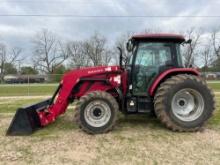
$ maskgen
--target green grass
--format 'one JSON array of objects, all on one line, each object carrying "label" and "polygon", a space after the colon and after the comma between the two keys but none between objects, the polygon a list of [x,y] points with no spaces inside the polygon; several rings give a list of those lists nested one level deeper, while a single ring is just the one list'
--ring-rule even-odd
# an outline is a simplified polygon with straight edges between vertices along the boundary
[{"label": "green grass", "polygon": [[[128,128],[137,127],[141,129],[147,127],[149,127],[155,129],[163,129],[164,127],[154,118],[144,115],[136,115],[126,116],[120,115],[120,117],[118,123],[119,127],[115,131],[119,131],[120,133],[120,129],[128,127]],[[17,100],[10,99],[4,100],[0,100],[0,115],[4,113],[10,113],[12,114],[16,112],[17,108],[29,105],[40,102],[40,101],[45,100],[40,98],[36,99],[24,99],[20,98],[22,99],[15,99]],[[54,123],[48,126],[47,129],[43,129],[43,130],[36,133],[36,135],[47,135],[58,130],[68,130],[72,129],[76,127],[73,123],[72,125],[72,120],[66,119],[64,114],[64,117],[62,116]],[[14,86],[6,85],[1,85],[0,88],[0,96],[14,96],[15,94],[20,95],[26,95],[26,90],[27,86],[25,85],[18,85]],[[52,95],[52,94],[56,87],[56,85],[46,85],[43,84],[39,85],[32,85],[30,91],[32,96],[33,95]],[[208,126],[214,128],[220,128],[220,94],[216,94],[216,110],[212,118],[208,121]],[[208,84],[215,90],[213,91],[220,91],[220,84],[216,83],[212,83]],[[67,113],[72,113],[71,111],[67,111]]]},{"label": "green grass", "polygon": [[212,89],[216,91],[220,91],[220,82],[218,83],[208,83],[208,84]]},{"label": "green grass", "polygon": [[0,113],[15,113],[16,110],[20,107],[22,107],[34,104],[35,103],[42,101],[42,99],[19,99],[17,100],[0,100]]},{"label": "green grass", "polygon": [[[59,85],[57,84],[31,84],[29,85],[25,84],[17,85],[12,84],[10,85],[0,85],[0,96],[27,96],[46,95],[52,95],[57,87]],[[220,91],[220,82],[215,82],[217,83],[208,83],[208,84],[212,89],[216,91]]]},{"label": "green grass", "polygon": [[[73,124],[73,119],[67,117],[70,116],[72,117],[73,111],[72,107],[68,108],[66,113],[58,118],[55,122],[47,126],[47,129],[43,129],[39,131],[32,135],[37,136],[49,136],[55,134],[56,134],[57,131],[65,131],[72,130],[79,127]],[[22,99],[15,99],[17,100],[10,99],[4,100],[0,100],[0,117],[1,119],[6,118],[10,115],[12,118],[16,111],[19,107],[23,107],[37,103],[44,100],[45,99],[40,98],[36,99],[24,99],[20,98]],[[71,112],[71,115],[67,115],[70,114]]]},{"label": "green grass", "polygon": [[34,84],[32,85],[0,85],[0,96],[26,96],[31,95],[29,96],[44,95],[52,95],[57,87],[58,85],[54,84],[56,85],[39,84]]},{"label": "green grass", "polygon": [[55,122],[47,126],[46,129],[42,129],[34,133],[33,136],[44,136],[57,135],[57,132],[61,131],[62,132],[69,131],[73,131],[74,129],[78,129],[78,126],[77,125],[73,123],[73,119],[72,118],[68,118],[68,116],[66,115],[62,115],[64,116],[59,117]]},{"label": "green grass", "polygon": [[[120,113],[118,115],[118,121],[113,131],[107,134],[104,134],[93,136],[83,133],[73,121],[73,110],[70,106],[65,114],[60,116],[55,122],[35,132],[29,137],[5,137],[5,131],[7,130],[10,121],[16,110],[19,106],[36,103],[43,99],[32,99],[0,100],[0,141],[1,145],[0,150],[0,156],[2,164],[12,164],[16,162],[18,164],[51,164],[52,159],[57,164],[64,164],[62,163],[72,164],[145,164],[150,161],[148,164],[204,164],[201,162],[210,162],[210,164],[218,164],[220,149],[218,143],[220,127],[220,94],[216,94],[217,107],[213,116],[209,121],[204,132],[192,133],[174,133],[165,128],[157,119],[147,115],[129,115],[125,116]],[[89,161],[83,163],[84,159]],[[48,159],[48,163],[44,161]],[[94,155],[91,157],[88,155]]]},{"label": "green grass", "polygon": [[[115,130],[115,132],[120,132],[122,128],[123,129],[130,128],[136,128],[143,129],[147,127],[154,129],[165,129],[163,125],[155,118],[148,115],[129,115],[125,116],[120,113],[119,115],[119,119],[117,123],[118,127]],[[69,108],[66,113],[66,114],[60,117],[52,124],[46,127],[48,128],[41,131],[39,131],[34,135],[47,135],[52,133],[50,132],[54,132],[54,133],[58,130],[63,130],[61,131],[70,130],[76,128],[76,127],[77,126],[72,123],[72,119],[67,118],[66,116],[70,116],[72,117],[72,113],[73,113],[72,108]],[[36,103],[43,100],[44,99],[19,99],[17,100],[6,100],[5,103],[2,101],[0,101],[0,115],[5,113],[10,114],[14,114],[16,111],[18,107],[20,107]],[[220,127],[220,94],[216,94],[216,102],[217,102],[216,106],[216,110],[212,118],[209,120],[208,125],[209,127],[219,129]],[[65,115],[68,114],[71,113],[71,115]]]},{"label": "green grass", "polygon": [[216,95],[216,109],[213,116],[209,121],[209,125],[213,126],[214,127],[218,126],[219,129],[220,127],[220,95]]}]

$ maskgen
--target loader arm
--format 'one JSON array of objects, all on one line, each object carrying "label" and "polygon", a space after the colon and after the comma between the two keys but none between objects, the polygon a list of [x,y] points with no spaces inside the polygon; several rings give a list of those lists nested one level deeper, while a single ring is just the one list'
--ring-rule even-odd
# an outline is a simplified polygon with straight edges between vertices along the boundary
[{"label": "loader arm", "polygon": [[[103,66],[104,67],[84,68],[86,69],[74,70],[69,72],[64,75],[57,91],[53,97],[52,99],[52,103],[47,109],[39,111],[38,114],[40,120],[41,126],[45,126],[52,122],[56,120],[57,117],[65,112],[68,106],[70,99],[70,97],[77,98],[81,96],[86,92],[88,91],[83,91],[81,90],[73,95],[73,91],[77,84],[81,81],[88,81],[93,79],[85,78],[86,77],[91,77],[99,75],[104,75],[116,73],[118,74],[122,72],[118,66],[113,66],[109,67]],[[107,86],[103,85],[102,86],[98,85],[97,89],[105,91],[110,89],[114,87],[114,83],[110,83]],[[105,79],[101,79],[97,78],[93,80],[96,82],[101,81],[105,81]],[[95,84],[94,87],[95,89]]]},{"label": "loader arm", "polygon": [[67,108],[70,101],[71,100],[77,99],[84,95],[87,92],[96,91],[94,90],[105,91],[110,90],[120,86],[121,84],[121,75],[122,71],[119,66],[101,66],[97,67],[92,67],[84,68],[73,70],[67,73],[63,76],[62,80],[59,85],[52,98],[46,100],[23,108],[18,108],[7,131],[6,135],[28,135],[32,133],[36,130],[49,124],[55,121],[57,117],[65,112]]}]

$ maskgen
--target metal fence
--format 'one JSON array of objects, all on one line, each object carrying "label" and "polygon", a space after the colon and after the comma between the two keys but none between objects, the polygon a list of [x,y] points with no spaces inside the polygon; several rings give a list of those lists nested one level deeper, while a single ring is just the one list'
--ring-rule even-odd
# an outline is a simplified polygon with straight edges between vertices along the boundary
[{"label": "metal fence", "polygon": [[1,85],[0,83],[0,96],[41,96],[52,95],[58,84],[62,78],[63,75],[61,74],[51,74],[49,75],[7,75],[4,77],[4,81]]},{"label": "metal fence", "polygon": [[[63,74],[48,74],[46,75],[6,75],[4,78],[3,84],[26,84],[47,83],[59,83],[62,78]],[[220,80],[220,72],[201,72],[201,74],[204,79],[211,80]]]},{"label": "metal fence", "polygon": [[34,83],[55,83],[60,81],[62,77],[62,74],[50,74],[46,75],[8,75],[4,76],[4,80],[3,83],[6,84],[22,84],[27,83],[25,84]]}]

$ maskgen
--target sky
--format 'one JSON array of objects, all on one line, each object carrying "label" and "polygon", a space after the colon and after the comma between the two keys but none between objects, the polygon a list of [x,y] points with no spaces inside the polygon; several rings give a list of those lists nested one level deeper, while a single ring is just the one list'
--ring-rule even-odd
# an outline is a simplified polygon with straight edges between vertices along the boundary
[{"label": "sky", "polygon": [[[79,40],[87,38],[96,32],[100,33],[108,39],[109,43],[113,43],[119,36],[127,32],[133,32],[138,33],[142,32],[146,29],[159,29],[163,32],[176,32],[181,33],[192,27],[200,28],[207,33],[220,26],[220,0],[135,0],[131,1],[127,0],[0,0],[0,41],[12,46],[17,46],[24,49],[24,56],[31,56],[31,41],[35,34],[44,28],[48,29],[56,34],[60,37],[66,40]],[[146,16],[154,16],[152,17],[144,17]],[[45,15],[49,16],[51,17],[45,17]],[[213,17],[206,17],[208,16],[215,16]]]}]

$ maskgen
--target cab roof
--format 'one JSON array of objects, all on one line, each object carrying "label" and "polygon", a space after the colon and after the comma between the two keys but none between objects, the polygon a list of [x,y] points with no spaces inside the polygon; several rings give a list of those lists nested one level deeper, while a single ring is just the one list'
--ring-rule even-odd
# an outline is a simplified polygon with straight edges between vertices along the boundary
[{"label": "cab roof", "polygon": [[156,41],[169,41],[181,43],[185,41],[185,39],[182,35],[176,34],[160,33],[154,34],[150,34],[146,33],[148,34],[140,34],[134,35],[130,38],[134,40],[135,40]]}]

